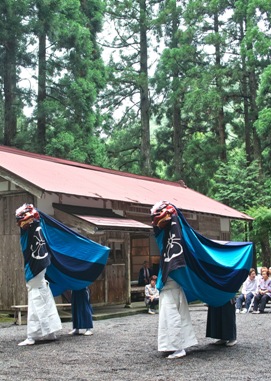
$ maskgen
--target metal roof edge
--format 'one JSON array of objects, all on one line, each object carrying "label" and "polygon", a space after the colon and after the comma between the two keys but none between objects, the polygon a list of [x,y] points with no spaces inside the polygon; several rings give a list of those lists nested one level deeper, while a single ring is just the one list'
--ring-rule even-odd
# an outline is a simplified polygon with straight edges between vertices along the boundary
[{"label": "metal roof edge", "polygon": [[[88,210],[88,214],[80,215],[76,211],[77,206],[72,206],[72,208],[57,208],[57,204],[53,204],[54,210],[58,211],[57,216],[61,216],[65,218],[65,215],[68,219],[72,219],[75,223],[75,227],[79,227],[78,223],[82,223],[92,227],[90,233],[94,234],[99,231],[103,230],[112,231],[116,231],[139,232],[148,232],[152,231],[153,227],[135,220],[122,217],[116,215],[112,215],[109,210],[108,217],[105,215],[107,214],[105,209],[101,209],[101,214],[105,214],[99,216],[95,215],[95,209],[93,215],[91,212],[91,208],[87,208]],[[120,221],[120,225],[113,225],[107,221]],[[98,218],[101,219],[99,223],[94,220]],[[130,225],[134,220],[135,226]],[[81,206],[78,209],[79,213],[81,210]],[[67,220],[64,222],[67,223]]]},{"label": "metal roof edge", "polygon": [[183,209],[179,209],[183,212],[194,213],[205,215],[215,216],[223,218],[238,220],[250,221],[254,221],[254,218],[249,216],[244,213],[239,211],[232,208],[235,212],[237,212],[241,215],[243,215],[243,218],[242,216],[238,217],[234,216],[226,216],[221,214],[204,212],[195,211]]},{"label": "metal roof edge", "polygon": [[0,145],[0,151],[9,153],[21,156],[24,156],[40,160],[48,161],[56,163],[85,169],[107,173],[127,177],[156,182],[163,184],[163,183],[169,185],[187,188],[182,179],[176,182],[161,179],[153,177],[140,175],[107,168],[100,167],[88,164],[77,162],[45,155],[22,150],[16,148]]},{"label": "metal roof edge", "polygon": [[12,172],[11,172],[0,166],[0,176],[6,180],[11,182],[20,188],[21,188],[39,198],[41,198],[45,191],[45,190],[28,181],[17,175],[16,175]]}]

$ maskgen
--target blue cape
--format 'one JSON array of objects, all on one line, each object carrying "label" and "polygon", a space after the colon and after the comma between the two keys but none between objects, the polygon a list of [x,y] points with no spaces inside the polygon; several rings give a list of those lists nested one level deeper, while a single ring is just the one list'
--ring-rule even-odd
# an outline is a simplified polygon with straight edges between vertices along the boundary
[{"label": "blue cape", "polygon": [[47,268],[46,273],[46,277],[50,283],[50,287],[54,296],[60,295],[67,290],[77,290],[84,289],[95,281],[104,269],[109,255],[110,248],[101,245],[77,233],[53,218],[39,211],[40,217],[40,223],[46,242],[48,250],[51,255],[51,263]]},{"label": "blue cape", "polygon": [[[174,266],[176,258],[172,258],[170,268],[167,275],[176,281],[183,289],[189,302],[200,300],[214,307],[222,306],[235,296],[242,284],[247,278],[249,270],[252,266],[253,250],[253,242],[230,242],[224,245],[213,241],[201,235],[192,228],[185,219],[180,211],[176,208],[178,215],[176,219],[180,227],[181,237],[174,236],[174,241],[170,235],[170,230],[164,229],[154,228],[155,236],[162,257],[165,257],[169,240],[172,248],[177,237],[178,238],[183,250],[184,263],[178,263]],[[157,288],[162,291],[165,279],[165,274],[163,277],[163,268],[160,267],[157,282]]]}]

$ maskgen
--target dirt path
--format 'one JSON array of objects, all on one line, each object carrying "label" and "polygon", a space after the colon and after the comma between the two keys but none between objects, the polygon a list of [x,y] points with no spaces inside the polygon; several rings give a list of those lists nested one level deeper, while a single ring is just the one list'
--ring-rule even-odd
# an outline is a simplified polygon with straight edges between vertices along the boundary
[{"label": "dirt path", "polygon": [[71,328],[71,323],[65,323],[57,341],[52,343],[39,343],[33,346],[25,347],[18,347],[17,343],[25,338],[26,326],[16,326],[5,323],[0,324],[0,380],[41,381],[120,381],[124,380],[145,381],[178,381],[199,380],[203,381],[234,380],[266,380],[270,378],[271,340],[271,314],[253,315],[254,314],[237,315],[238,344],[233,348],[219,347],[210,344],[214,341],[205,337],[206,309],[192,309],[191,314],[199,344],[187,350],[187,355],[184,359],[172,360],[164,358],[157,350],[157,335],[158,315],[143,314],[94,322],[94,335],[89,337],[83,336],[72,337],[67,334]]}]

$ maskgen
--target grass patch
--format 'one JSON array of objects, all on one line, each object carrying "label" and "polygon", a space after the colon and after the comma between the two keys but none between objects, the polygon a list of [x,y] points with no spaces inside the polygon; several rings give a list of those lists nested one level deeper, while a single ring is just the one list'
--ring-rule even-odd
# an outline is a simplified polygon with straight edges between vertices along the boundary
[{"label": "grass patch", "polygon": [[197,301],[193,301],[188,303],[189,305],[198,304],[203,304],[203,302],[199,300],[195,300]]},{"label": "grass patch", "polygon": [[14,322],[14,318],[9,316],[8,314],[0,314],[0,323],[11,323],[9,322],[13,323]]}]

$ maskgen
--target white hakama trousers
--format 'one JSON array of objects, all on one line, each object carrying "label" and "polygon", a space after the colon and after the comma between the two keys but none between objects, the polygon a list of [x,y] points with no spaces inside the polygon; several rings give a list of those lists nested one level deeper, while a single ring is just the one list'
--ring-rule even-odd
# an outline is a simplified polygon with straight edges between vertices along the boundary
[{"label": "white hakama trousers", "polygon": [[61,329],[62,329],[61,321],[58,313],[52,293],[48,283],[44,278],[46,270],[44,270],[26,284],[28,292],[28,304],[27,327],[27,337],[36,340],[44,337]]},{"label": "white hakama trousers", "polygon": [[166,352],[180,350],[184,349],[197,344],[198,342],[196,338],[192,324],[189,310],[187,300],[182,288],[172,279],[168,278],[166,283],[160,293],[159,312],[158,342],[158,351],[162,351]]}]

